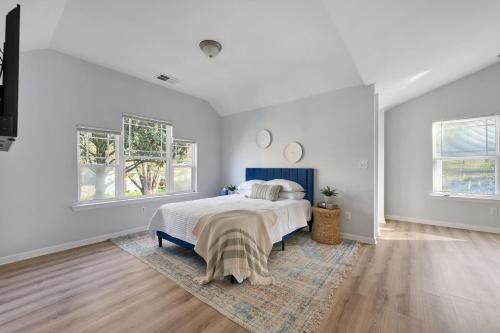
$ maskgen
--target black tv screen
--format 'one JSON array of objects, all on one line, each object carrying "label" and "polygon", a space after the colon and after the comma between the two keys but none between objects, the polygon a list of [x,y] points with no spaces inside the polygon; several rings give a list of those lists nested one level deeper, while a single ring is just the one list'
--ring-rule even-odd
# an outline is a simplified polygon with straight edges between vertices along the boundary
[{"label": "black tv screen", "polygon": [[20,5],[9,12],[6,17],[5,36],[2,59],[2,86],[0,90],[0,150],[8,150],[11,144],[17,136],[18,114],[18,96],[19,74],[19,49],[20,27]]}]

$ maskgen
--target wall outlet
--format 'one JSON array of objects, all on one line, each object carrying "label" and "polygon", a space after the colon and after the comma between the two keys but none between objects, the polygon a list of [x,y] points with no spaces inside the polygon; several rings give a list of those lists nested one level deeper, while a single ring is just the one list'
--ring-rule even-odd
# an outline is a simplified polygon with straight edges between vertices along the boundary
[{"label": "wall outlet", "polygon": [[345,215],[347,221],[350,222],[352,218],[351,212],[346,212]]},{"label": "wall outlet", "polygon": [[368,167],[368,161],[366,160],[359,160],[358,163],[358,168],[361,169],[367,169]]},{"label": "wall outlet", "polygon": [[492,208],[490,208],[490,215],[493,216],[498,216],[498,208],[494,207]]}]

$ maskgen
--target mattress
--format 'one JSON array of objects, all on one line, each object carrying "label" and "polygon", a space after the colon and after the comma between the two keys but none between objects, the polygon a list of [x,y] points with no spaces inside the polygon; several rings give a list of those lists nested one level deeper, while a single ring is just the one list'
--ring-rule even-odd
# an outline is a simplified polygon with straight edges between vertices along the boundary
[{"label": "mattress", "polygon": [[260,209],[271,209],[277,216],[277,222],[272,231],[272,237],[273,243],[281,241],[282,237],[302,227],[306,226],[311,217],[311,208],[309,200],[280,199],[273,202],[267,200],[251,199],[239,194],[222,196],[197,200],[165,204],[158,208],[151,220],[148,229],[152,237],[156,237],[156,231],[161,231],[169,235],[190,243],[196,246],[197,238],[191,233],[201,217],[207,214],[216,213],[239,209],[255,210]]}]

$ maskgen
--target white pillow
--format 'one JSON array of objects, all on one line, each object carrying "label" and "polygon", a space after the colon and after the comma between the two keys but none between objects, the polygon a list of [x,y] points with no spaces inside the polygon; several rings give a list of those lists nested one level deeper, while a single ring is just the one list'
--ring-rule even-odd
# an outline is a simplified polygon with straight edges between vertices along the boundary
[{"label": "white pillow", "polygon": [[274,179],[263,183],[266,185],[281,185],[281,192],[300,192],[304,191],[304,188],[299,184],[295,182],[289,180],[281,179]]},{"label": "white pillow", "polygon": [[247,197],[249,197],[251,193],[251,189],[246,189],[242,190],[239,190],[239,194],[241,194]]},{"label": "white pillow", "polygon": [[251,190],[253,184],[262,184],[266,182],[263,180],[248,180],[250,181],[246,181],[238,186],[238,189],[240,192],[244,190]]},{"label": "white pillow", "polygon": [[305,193],[303,192],[285,192],[281,191],[279,194],[279,198],[281,198],[297,200],[303,199],[305,197]]}]

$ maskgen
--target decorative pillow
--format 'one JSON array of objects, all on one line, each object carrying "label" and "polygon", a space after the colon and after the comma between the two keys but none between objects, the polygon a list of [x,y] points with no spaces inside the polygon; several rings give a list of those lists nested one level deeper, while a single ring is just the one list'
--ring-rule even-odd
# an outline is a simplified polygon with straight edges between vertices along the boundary
[{"label": "decorative pillow", "polygon": [[251,190],[253,184],[262,184],[266,182],[263,180],[250,180],[243,183],[238,186],[238,189],[241,193],[243,190]]},{"label": "decorative pillow", "polygon": [[280,185],[269,185],[253,184],[252,187],[251,192],[249,198],[254,199],[261,199],[273,201],[277,201],[281,187]]},{"label": "decorative pillow", "polygon": [[305,197],[305,193],[303,192],[285,192],[281,191],[279,194],[279,198],[291,199],[296,200],[302,199]]},{"label": "decorative pillow", "polygon": [[274,179],[263,183],[266,185],[280,185],[281,187],[281,191],[284,192],[299,192],[304,191],[304,188],[299,184],[295,182],[289,180],[281,179]]}]

